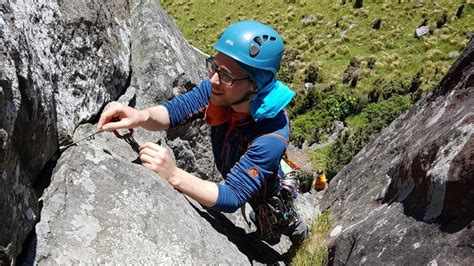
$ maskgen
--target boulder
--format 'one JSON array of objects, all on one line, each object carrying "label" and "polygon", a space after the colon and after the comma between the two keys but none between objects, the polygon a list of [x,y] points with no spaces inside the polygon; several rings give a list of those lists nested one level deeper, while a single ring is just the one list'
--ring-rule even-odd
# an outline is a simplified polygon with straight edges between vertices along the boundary
[{"label": "boulder", "polygon": [[0,186],[0,259],[1,263],[14,263],[23,242],[39,217],[37,198],[33,186],[46,163],[55,153],[59,143],[67,142],[71,137],[76,126],[80,123],[94,119],[105,103],[121,94],[128,83],[130,65],[128,7],[127,1],[109,1],[105,3],[88,3],[69,1],[41,1],[1,1],[0,6],[0,84],[1,88],[0,99],[0,135],[1,151],[0,160],[2,175]]},{"label": "boulder", "polygon": [[406,264],[433,265],[470,265],[474,264],[473,242],[474,236],[472,207],[474,203],[474,161],[472,157],[474,150],[474,53],[474,39],[470,43],[439,84],[424,98],[418,102],[409,110],[394,121],[353,158],[351,162],[332,180],[324,196],[322,209],[332,209],[331,219],[333,224],[332,240],[329,251],[328,264],[389,264],[402,265]]},{"label": "boulder", "polygon": [[427,26],[422,26],[415,29],[415,37],[420,38],[425,35],[429,34],[430,32],[430,28]]},{"label": "boulder", "polygon": [[460,56],[460,53],[456,50],[452,50],[454,51],[449,52],[447,56],[447,60],[448,59],[456,58]]},{"label": "boulder", "polygon": [[[41,220],[36,226],[36,234],[30,246],[31,261],[38,264],[104,264],[138,264],[160,263],[174,265],[190,264],[194,265],[210,262],[225,264],[247,264],[248,260],[226,236],[214,229],[212,224],[202,217],[209,214],[199,204],[179,193],[162,178],[139,164],[133,163],[138,156],[125,142],[116,138],[111,134],[102,133],[91,140],[66,150],[58,161],[51,179],[51,183],[42,196],[43,208],[41,214]],[[80,133],[92,131],[95,126],[87,125],[80,128]]]}]

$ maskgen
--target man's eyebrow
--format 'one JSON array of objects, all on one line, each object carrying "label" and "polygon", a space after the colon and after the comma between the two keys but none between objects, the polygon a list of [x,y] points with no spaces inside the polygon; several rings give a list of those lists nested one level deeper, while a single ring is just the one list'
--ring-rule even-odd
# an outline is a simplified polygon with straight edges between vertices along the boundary
[{"label": "man's eyebrow", "polygon": [[225,66],[221,64],[216,60],[214,61],[216,62],[218,67],[219,67],[219,71],[224,72],[224,74],[225,74],[233,78],[236,78],[237,76],[235,74],[231,73],[229,69]]},{"label": "man's eyebrow", "polygon": [[222,68],[220,71],[225,73],[225,74],[230,76],[231,77],[235,78],[237,76],[235,75],[234,74],[230,72],[228,68],[224,67],[223,70],[225,71],[222,71]]}]

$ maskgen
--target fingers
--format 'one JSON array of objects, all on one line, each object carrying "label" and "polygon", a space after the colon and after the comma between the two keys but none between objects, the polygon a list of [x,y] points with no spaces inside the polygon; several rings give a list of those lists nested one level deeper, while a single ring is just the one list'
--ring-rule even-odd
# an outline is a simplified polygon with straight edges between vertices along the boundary
[{"label": "fingers", "polygon": [[136,123],[136,117],[134,117],[135,109],[129,107],[124,105],[117,102],[113,102],[108,105],[102,114],[99,120],[98,124],[98,128],[107,131],[112,131],[117,129],[126,128],[133,128]]},{"label": "fingers", "polygon": [[164,168],[166,168],[166,164],[164,156],[165,155],[149,148],[145,148],[140,150],[140,154],[139,156],[143,166],[159,174],[163,172]]},{"label": "fingers", "polygon": [[155,172],[157,172],[153,164],[152,164],[145,162],[142,161],[142,165],[146,168],[151,170]]},{"label": "fingers", "polygon": [[111,129],[110,130],[109,125],[105,125],[107,124],[115,119],[120,119],[121,109],[121,104],[120,104],[116,102],[112,102],[106,106],[103,112],[100,117],[98,124],[98,129],[101,129],[109,131],[116,129],[116,128]]},{"label": "fingers", "polygon": [[154,143],[148,142],[145,143],[140,145],[140,148],[139,155],[142,160],[143,161],[147,162],[152,163],[162,164],[163,160],[164,160],[166,155],[167,155],[164,148]]},{"label": "fingers", "polygon": [[170,155],[168,150],[161,146],[151,142],[148,142],[140,145],[140,160],[142,161],[142,165],[151,170],[157,173],[161,176],[168,180],[174,176],[176,166]]},{"label": "fingers", "polygon": [[118,121],[114,122],[109,122],[106,124],[102,126],[102,129],[106,131],[111,131],[119,129],[128,128],[133,128],[129,125],[131,124],[129,120],[130,119],[123,118]]},{"label": "fingers", "polygon": [[164,153],[154,149],[148,148],[141,148],[139,154],[142,155],[146,155],[151,157],[154,158],[158,159],[163,160],[164,156]]},{"label": "fingers", "polygon": [[155,151],[159,153],[160,152],[167,152],[167,150],[163,147],[155,143],[151,142],[147,142],[140,145],[140,152],[142,152],[142,150],[149,149]]},{"label": "fingers", "polygon": [[140,157],[141,162],[142,160],[142,165],[151,170],[155,172],[160,173],[161,171],[162,165],[162,160],[158,159],[152,157],[147,154],[141,154]]}]

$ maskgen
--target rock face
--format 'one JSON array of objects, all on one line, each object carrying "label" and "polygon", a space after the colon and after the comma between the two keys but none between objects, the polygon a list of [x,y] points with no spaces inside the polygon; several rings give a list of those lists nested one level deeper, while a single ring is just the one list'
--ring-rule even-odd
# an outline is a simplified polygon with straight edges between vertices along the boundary
[{"label": "rock face", "polygon": [[[249,255],[242,251],[242,240],[230,239],[226,233],[234,227],[225,219],[217,219],[198,204],[176,191],[163,179],[136,162],[137,155],[125,141],[118,139],[111,133],[100,133],[92,139],[71,147],[62,153],[56,165],[51,161],[52,174],[45,182],[48,186],[40,196],[41,218],[36,225],[21,262],[41,264],[102,263],[112,264],[151,263],[178,264],[201,264],[210,262],[222,264],[249,264]],[[204,57],[191,48],[165,12],[153,1],[138,1],[131,6],[130,19],[132,75],[129,79],[130,85],[118,101],[140,109],[158,104],[190,88],[204,77]],[[138,142],[161,140],[164,146],[173,148],[179,163],[189,171],[208,178],[212,169],[212,155],[203,148],[209,149],[208,128],[199,121],[190,126],[176,129],[169,133],[158,133],[137,129],[134,136]],[[95,126],[91,122],[78,126],[74,133],[74,140],[80,139],[95,131]]]},{"label": "rock face", "polygon": [[21,249],[22,243],[39,217],[37,200],[33,188],[38,175],[57,149],[58,143],[69,141],[74,129],[79,123],[93,119],[105,103],[118,96],[126,86],[129,75],[129,42],[128,3],[124,1],[109,1],[105,4],[68,1],[1,1],[0,6],[0,118],[1,124],[0,133],[2,182],[0,184],[0,262],[12,262]]},{"label": "rock face", "polygon": [[[50,186],[46,189],[43,198],[44,205],[41,215],[41,220],[36,226],[36,237],[31,246],[30,256],[39,264],[104,263],[108,264],[161,263],[169,265],[200,264],[210,261],[223,264],[246,264],[248,260],[226,236],[213,229],[212,225],[200,216],[207,214],[199,205],[173,189],[165,180],[138,164],[131,163],[137,156],[123,141],[116,139],[113,135],[104,133],[93,140],[67,150],[62,155],[55,168]],[[81,132],[91,132],[93,125],[82,127]]]},{"label": "rock face", "polygon": [[[184,38],[176,26],[161,7],[151,1],[137,1],[134,5],[131,16],[132,32],[132,65],[133,73],[130,86],[121,101],[140,109],[156,105],[183,92],[192,88],[206,76],[205,69],[205,57],[194,50]],[[178,166],[189,172],[206,179],[211,178],[213,171],[213,158],[210,140],[210,129],[200,120],[180,128],[168,131],[166,135],[166,142],[172,149],[178,160]],[[140,132],[140,136],[149,141],[156,139],[157,133]]]},{"label": "rock face", "polygon": [[410,110],[397,119],[365,147],[333,180],[325,195],[323,209],[332,208],[333,234],[334,238],[330,247],[329,264],[394,264],[398,265],[411,264],[421,265],[434,264],[472,265],[474,261],[473,205],[474,205],[474,69],[474,39],[468,46],[443,79],[430,93]]}]

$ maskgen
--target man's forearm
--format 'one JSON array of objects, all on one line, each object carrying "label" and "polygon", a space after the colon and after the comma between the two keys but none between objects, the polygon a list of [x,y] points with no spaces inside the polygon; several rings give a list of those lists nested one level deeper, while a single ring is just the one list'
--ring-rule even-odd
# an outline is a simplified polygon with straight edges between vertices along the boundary
[{"label": "man's forearm", "polygon": [[216,183],[204,180],[194,176],[179,168],[178,168],[174,177],[169,180],[170,184],[177,189],[189,196],[203,205],[207,207],[212,207],[216,204],[218,195],[218,188]]},{"label": "man's forearm", "polygon": [[141,110],[142,116],[142,120],[143,120],[140,124],[140,126],[146,129],[154,131],[160,131],[167,130],[170,126],[170,122],[168,110],[162,105],[158,105],[158,106],[151,107],[143,110]]}]

